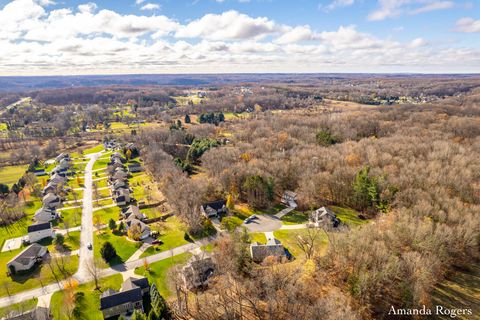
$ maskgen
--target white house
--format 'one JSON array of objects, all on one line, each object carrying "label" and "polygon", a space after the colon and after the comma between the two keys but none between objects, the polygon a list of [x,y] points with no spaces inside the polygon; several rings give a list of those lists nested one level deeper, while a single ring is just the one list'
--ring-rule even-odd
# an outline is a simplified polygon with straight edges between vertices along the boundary
[{"label": "white house", "polygon": [[35,264],[42,261],[42,259],[48,252],[47,248],[36,243],[33,243],[7,263],[7,268],[10,274],[14,274],[18,272],[27,271],[33,268]]},{"label": "white house", "polygon": [[39,223],[28,226],[28,236],[30,243],[33,243],[49,237],[53,238],[54,233],[53,231],[51,222],[45,222],[43,223]]}]

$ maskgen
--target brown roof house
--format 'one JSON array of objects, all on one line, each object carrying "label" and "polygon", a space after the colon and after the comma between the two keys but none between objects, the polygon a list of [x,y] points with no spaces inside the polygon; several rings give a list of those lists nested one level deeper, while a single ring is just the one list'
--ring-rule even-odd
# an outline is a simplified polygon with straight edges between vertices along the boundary
[{"label": "brown roof house", "polygon": [[253,261],[259,263],[264,261],[264,259],[271,256],[276,257],[279,259],[286,256],[285,250],[283,246],[279,240],[272,238],[273,239],[268,239],[266,244],[262,244],[255,242],[250,245],[250,254]]},{"label": "brown roof house", "polygon": [[194,255],[189,261],[182,269],[182,277],[185,287],[190,290],[194,290],[198,289],[207,285],[210,277],[214,274],[215,266],[211,256],[206,254],[207,253],[203,253],[199,255]]},{"label": "brown roof house", "polygon": [[100,300],[100,309],[103,314],[104,319],[133,313],[134,310],[139,310],[143,312],[143,296],[149,292],[149,284],[147,278],[135,278],[129,277],[122,285],[120,291],[117,291],[110,289],[102,293]]},{"label": "brown roof house", "polygon": [[41,262],[43,257],[47,254],[48,251],[47,248],[36,243],[34,243],[27,247],[27,248],[17,255],[6,264],[10,274],[14,274],[18,272],[24,272],[29,270],[33,268],[36,264]]}]

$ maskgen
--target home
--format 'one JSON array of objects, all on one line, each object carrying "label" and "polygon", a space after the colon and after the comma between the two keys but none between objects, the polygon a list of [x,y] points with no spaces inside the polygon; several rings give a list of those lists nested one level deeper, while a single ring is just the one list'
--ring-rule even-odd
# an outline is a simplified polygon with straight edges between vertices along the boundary
[{"label": "home", "polygon": [[120,153],[116,152],[114,153],[110,156],[110,161],[111,163],[120,161],[121,163],[125,163],[127,161]]},{"label": "home", "polygon": [[70,155],[66,153],[62,153],[60,154],[55,158],[55,162],[59,163],[63,160],[70,161]]},{"label": "home", "polygon": [[197,93],[197,97],[200,98],[205,98],[207,94],[205,91],[198,91]]},{"label": "home", "polygon": [[61,198],[57,195],[51,192],[49,192],[44,196],[42,200],[43,206],[44,207],[48,209],[56,209],[60,207],[61,205]]},{"label": "home", "polygon": [[49,222],[53,220],[58,219],[59,217],[58,213],[53,209],[43,207],[41,208],[35,212],[34,216],[34,220],[38,222],[38,223]]},{"label": "home", "polygon": [[268,239],[266,244],[260,244],[255,242],[250,245],[250,254],[253,261],[259,263],[264,261],[264,259],[271,256],[279,259],[285,256],[285,250],[283,246],[280,241],[274,238],[270,238],[272,239]]},{"label": "home", "polygon": [[46,175],[46,173],[45,169],[35,169],[34,172],[35,176],[42,176]]},{"label": "home", "polygon": [[120,291],[109,289],[102,293],[100,300],[100,310],[103,314],[104,319],[133,313],[136,310],[144,311],[143,306],[143,296],[149,292],[149,286],[147,278],[128,278],[122,285]]},{"label": "home", "polygon": [[125,225],[128,234],[128,230],[132,228],[136,228],[139,234],[138,235],[138,239],[132,239],[135,240],[144,240],[149,237],[151,233],[151,229],[143,222],[142,221],[135,218],[130,218],[132,219],[127,219]]},{"label": "home", "polygon": [[217,217],[222,214],[226,214],[227,213],[226,200],[220,200],[216,201],[203,204],[200,209],[202,214],[209,218],[213,217]]},{"label": "home", "polygon": [[145,220],[146,218],[145,214],[143,214],[140,210],[138,206],[133,205],[129,205],[129,206],[123,209],[122,208],[121,214],[122,218],[128,220],[128,219],[132,220],[131,219]]},{"label": "home", "polygon": [[205,252],[200,255],[194,255],[189,261],[182,269],[182,277],[184,284],[185,288],[189,290],[194,290],[203,287],[207,285],[210,277],[214,274],[215,266],[211,256],[206,254]]},{"label": "home", "polygon": [[120,206],[125,205],[131,201],[130,190],[126,188],[120,188],[116,190],[114,190],[113,195],[113,199],[115,200],[116,204]]},{"label": "home", "polygon": [[54,173],[49,179],[48,181],[49,183],[58,184],[65,184],[67,180],[64,175],[58,173]]},{"label": "home", "polygon": [[48,252],[47,248],[36,243],[33,243],[7,263],[7,267],[10,274],[14,274],[18,272],[27,271],[33,268],[35,264],[40,263],[42,259]]},{"label": "home", "polygon": [[49,193],[53,193],[57,192],[57,191],[60,187],[60,185],[56,183],[52,182],[50,182],[43,188],[42,193],[43,195],[47,195]]},{"label": "home", "polygon": [[140,163],[136,162],[135,162],[128,164],[128,171],[132,173],[136,172],[140,172],[144,170],[143,169]]},{"label": "home", "polygon": [[128,188],[128,181],[125,179],[118,179],[113,181],[111,186],[112,190],[116,190],[126,188]]},{"label": "home", "polygon": [[316,227],[333,228],[337,228],[340,224],[340,220],[336,217],[335,213],[329,209],[325,207],[322,207],[310,213],[309,218],[310,223],[314,225]]},{"label": "home", "polygon": [[22,310],[14,310],[9,312],[5,317],[1,318],[1,320],[7,319],[10,320],[47,320],[52,319],[51,315],[50,314],[50,310],[47,308],[38,306],[33,309],[27,310],[26,311]]},{"label": "home", "polygon": [[297,195],[296,193],[292,191],[286,190],[282,196],[281,201],[284,204],[289,206],[290,207],[295,208],[297,207],[296,198],[297,200]]},{"label": "home", "polygon": [[116,169],[112,176],[109,179],[110,182],[112,182],[116,180],[123,180],[127,179],[128,175],[128,173],[122,170],[117,171]]},{"label": "home", "polygon": [[54,233],[53,231],[51,222],[42,222],[44,223],[39,223],[28,226],[27,230],[28,232],[28,238],[30,243],[33,243],[49,237],[53,238]]}]

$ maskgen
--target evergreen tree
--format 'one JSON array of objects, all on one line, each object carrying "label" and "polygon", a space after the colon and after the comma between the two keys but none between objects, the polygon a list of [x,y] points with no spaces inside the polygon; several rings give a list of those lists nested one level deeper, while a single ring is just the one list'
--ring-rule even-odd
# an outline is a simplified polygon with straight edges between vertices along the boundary
[{"label": "evergreen tree", "polygon": [[113,230],[116,228],[116,224],[115,220],[111,218],[109,221],[109,227],[112,231]]},{"label": "evergreen tree", "polygon": [[187,114],[186,113],[184,120],[185,123],[187,124],[191,123],[191,120],[189,115]]},{"label": "evergreen tree", "polygon": [[107,262],[111,261],[111,260],[117,256],[116,250],[115,249],[111,243],[107,241],[107,242],[104,243],[100,250],[101,255],[103,259]]}]

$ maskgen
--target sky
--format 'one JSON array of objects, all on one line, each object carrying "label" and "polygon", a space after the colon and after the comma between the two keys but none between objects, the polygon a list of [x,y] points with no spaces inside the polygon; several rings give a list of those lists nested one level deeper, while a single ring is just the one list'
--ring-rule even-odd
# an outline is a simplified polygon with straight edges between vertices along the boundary
[{"label": "sky", "polygon": [[218,0],[107,0],[103,1],[33,0],[0,1],[0,75],[142,74],[165,73],[432,73],[480,73],[480,0]]}]

